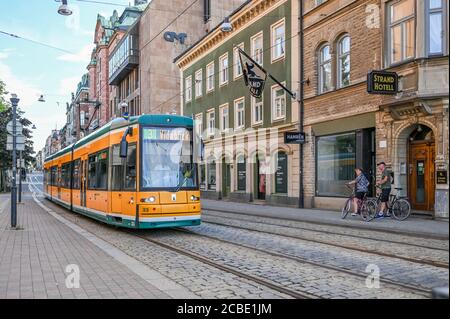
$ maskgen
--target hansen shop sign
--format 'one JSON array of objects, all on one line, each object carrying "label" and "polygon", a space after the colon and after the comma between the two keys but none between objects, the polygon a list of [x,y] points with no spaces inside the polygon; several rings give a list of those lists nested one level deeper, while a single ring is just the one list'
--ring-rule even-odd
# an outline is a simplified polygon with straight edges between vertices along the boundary
[{"label": "hansen shop sign", "polygon": [[398,74],[394,72],[378,71],[373,71],[368,74],[368,86],[367,90],[369,94],[375,94],[394,95],[398,93]]}]

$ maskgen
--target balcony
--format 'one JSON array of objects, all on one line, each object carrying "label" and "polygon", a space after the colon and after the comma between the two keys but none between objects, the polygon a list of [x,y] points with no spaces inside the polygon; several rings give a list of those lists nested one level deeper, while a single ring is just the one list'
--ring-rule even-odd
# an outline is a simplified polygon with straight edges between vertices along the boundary
[{"label": "balcony", "polygon": [[129,74],[131,70],[135,69],[139,64],[138,35],[128,34],[121,41],[117,46],[111,55],[109,61],[109,85],[117,85]]}]

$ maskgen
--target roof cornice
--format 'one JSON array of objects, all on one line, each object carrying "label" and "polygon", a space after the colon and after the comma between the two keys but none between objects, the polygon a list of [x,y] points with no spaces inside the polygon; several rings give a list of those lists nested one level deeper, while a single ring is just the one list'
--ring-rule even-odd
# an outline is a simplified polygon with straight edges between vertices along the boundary
[{"label": "roof cornice", "polygon": [[201,56],[206,52],[228,38],[233,36],[246,26],[252,23],[252,21],[269,11],[278,4],[286,1],[282,0],[256,0],[248,3],[230,17],[230,22],[233,27],[233,32],[224,32],[218,27],[217,27],[198,42],[188,49],[181,55],[175,59],[175,63],[177,63],[178,67],[182,68],[189,64]]}]

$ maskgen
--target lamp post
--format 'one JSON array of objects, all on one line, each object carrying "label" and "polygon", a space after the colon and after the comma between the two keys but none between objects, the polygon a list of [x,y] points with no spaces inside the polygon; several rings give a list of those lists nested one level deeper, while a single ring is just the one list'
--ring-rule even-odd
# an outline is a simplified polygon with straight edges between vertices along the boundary
[{"label": "lamp post", "polygon": [[16,168],[17,164],[16,143],[16,135],[17,137],[16,126],[17,116],[16,112],[19,101],[20,101],[16,94],[11,94],[10,103],[11,101],[12,108],[13,138],[13,143],[12,166],[12,175],[11,198],[11,228],[15,228],[17,224],[17,202],[16,204],[17,197],[17,193],[16,176],[17,172]]}]

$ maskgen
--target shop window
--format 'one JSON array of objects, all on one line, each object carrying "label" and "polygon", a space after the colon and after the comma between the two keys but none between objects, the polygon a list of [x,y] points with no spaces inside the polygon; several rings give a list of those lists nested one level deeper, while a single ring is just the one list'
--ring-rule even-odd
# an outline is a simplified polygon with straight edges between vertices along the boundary
[{"label": "shop window", "polygon": [[321,196],[326,196],[343,197],[349,195],[345,184],[354,179],[354,170],[356,166],[356,134],[353,132],[343,134],[318,137],[316,141],[317,142],[316,161],[316,195]]},{"label": "shop window", "polygon": [[210,159],[208,162],[208,190],[216,190],[216,163],[215,159]]},{"label": "shop window", "polygon": [[277,169],[275,175],[275,193],[280,194],[287,194],[288,192],[288,156],[287,154],[283,152],[279,152],[277,155]]},{"label": "shop window", "polygon": [[205,190],[206,188],[206,169],[205,164],[200,164],[200,189]]},{"label": "shop window", "polygon": [[242,155],[237,157],[237,190],[240,191],[245,192],[246,190],[246,162],[245,157]]}]

